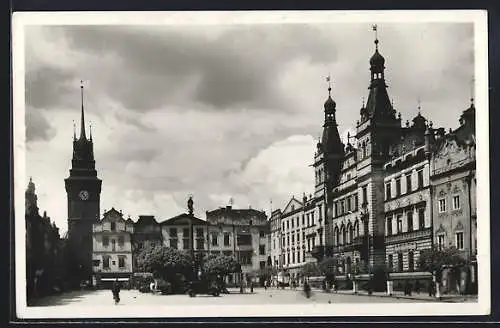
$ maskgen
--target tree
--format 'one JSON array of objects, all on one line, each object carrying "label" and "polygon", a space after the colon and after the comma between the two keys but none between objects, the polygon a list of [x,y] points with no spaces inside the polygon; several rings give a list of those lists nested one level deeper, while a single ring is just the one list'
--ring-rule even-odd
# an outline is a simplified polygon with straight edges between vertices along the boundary
[{"label": "tree", "polygon": [[225,276],[231,273],[241,272],[241,266],[233,257],[221,255],[209,255],[203,265],[203,270],[205,274],[212,275],[216,275]]},{"label": "tree", "polygon": [[461,253],[457,248],[453,247],[445,248],[441,249],[437,247],[433,247],[433,248],[425,250],[420,253],[419,261],[419,265],[422,270],[429,272],[435,277],[437,283],[441,283],[442,275],[445,268],[449,267],[454,271],[461,268],[467,264]]},{"label": "tree", "polygon": [[150,246],[145,248],[138,254],[137,261],[137,266],[144,272],[151,272],[155,278],[162,278],[169,281],[174,279],[179,273],[185,276],[190,274],[192,270],[192,259],[186,254],[176,249],[175,249],[161,245],[156,246]]},{"label": "tree", "polygon": [[336,271],[338,263],[338,259],[333,257],[326,257],[318,264],[318,268],[320,272],[324,275],[327,281],[331,283],[335,280]]},{"label": "tree", "polygon": [[305,277],[316,276],[321,274],[321,272],[317,264],[315,263],[307,263],[301,267],[301,272],[300,270],[301,275]]}]

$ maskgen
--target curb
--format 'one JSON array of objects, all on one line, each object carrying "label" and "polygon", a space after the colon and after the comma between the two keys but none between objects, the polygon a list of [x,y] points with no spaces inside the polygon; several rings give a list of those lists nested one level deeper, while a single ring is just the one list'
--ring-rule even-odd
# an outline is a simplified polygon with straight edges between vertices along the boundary
[{"label": "curb", "polygon": [[[420,301],[444,303],[457,303],[456,299],[452,298],[447,298],[449,299],[444,298],[440,300],[434,298],[430,299],[420,298],[408,296],[400,296],[394,295],[394,294],[390,296],[386,294],[382,295],[378,294],[374,294],[370,295],[363,293],[357,293],[357,294],[341,292],[336,294],[352,295],[359,296],[373,297],[388,298],[403,299],[407,299]],[[460,297],[458,302],[463,302],[467,301],[467,297]],[[331,294],[326,292],[325,292],[325,294]]]}]

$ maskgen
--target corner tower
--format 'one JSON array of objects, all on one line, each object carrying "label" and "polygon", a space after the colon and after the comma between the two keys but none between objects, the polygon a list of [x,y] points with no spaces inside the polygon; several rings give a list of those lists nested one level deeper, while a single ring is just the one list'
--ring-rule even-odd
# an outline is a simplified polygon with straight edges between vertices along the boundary
[{"label": "corner tower", "polygon": [[360,216],[363,226],[364,241],[365,245],[360,258],[371,271],[376,266],[385,264],[385,242],[384,238],[385,232],[384,203],[384,175],[383,164],[389,157],[389,153],[392,143],[398,142],[401,137],[401,115],[396,116],[396,112],[389,98],[385,76],[385,59],[379,51],[379,43],[376,24],[372,28],[375,33],[375,52],[370,59],[370,76],[369,93],[366,105],[360,109],[360,118],[356,126],[356,137],[358,145],[357,164],[357,180],[360,209]]},{"label": "corner tower", "polygon": [[92,224],[99,220],[100,208],[100,197],[102,181],[97,177],[97,172],[95,166],[92,135],[90,130],[88,139],[85,130],[85,118],[83,96],[84,88],[82,83],[80,87],[81,95],[81,126],[79,139],[74,130],[73,143],[72,165],[69,173],[69,177],[65,179],[65,188],[67,193],[68,211],[68,241],[70,248],[72,263],[69,264],[72,275],[78,282],[82,280],[87,280],[91,281],[92,269]]}]

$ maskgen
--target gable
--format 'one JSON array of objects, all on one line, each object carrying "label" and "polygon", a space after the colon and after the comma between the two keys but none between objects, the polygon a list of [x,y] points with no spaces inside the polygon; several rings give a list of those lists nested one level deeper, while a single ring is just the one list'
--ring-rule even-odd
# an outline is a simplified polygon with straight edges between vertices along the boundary
[{"label": "gable", "polygon": [[288,203],[285,207],[282,213],[284,214],[292,212],[302,207],[302,203],[298,201],[295,197],[292,197]]},{"label": "gable", "polygon": [[100,221],[105,222],[126,222],[121,213],[112,208],[112,209],[105,213],[104,214],[103,219]]},{"label": "gable", "polygon": [[184,213],[182,214],[177,216],[166,220],[160,223],[162,225],[190,225],[191,221],[193,225],[205,225],[207,222],[198,218],[194,216],[192,217],[192,221],[191,220],[190,216],[188,214]]}]

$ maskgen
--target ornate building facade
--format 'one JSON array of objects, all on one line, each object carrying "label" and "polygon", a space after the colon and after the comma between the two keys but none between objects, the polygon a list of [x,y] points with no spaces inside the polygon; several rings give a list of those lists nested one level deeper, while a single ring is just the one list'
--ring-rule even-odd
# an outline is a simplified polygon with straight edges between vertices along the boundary
[{"label": "ornate building facade", "polygon": [[73,284],[78,284],[82,281],[90,281],[93,273],[92,258],[92,238],[93,224],[99,222],[100,208],[100,197],[102,181],[97,177],[97,172],[95,168],[94,151],[91,130],[88,139],[86,133],[83,100],[83,84],[81,87],[81,127],[79,139],[74,132],[73,143],[73,153],[69,177],[65,179],[65,187],[67,195],[68,209],[68,245],[72,255],[71,257],[72,261],[68,263],[69,269],[72,274]]},{"label": "ornate building facade", "polygon": [[116,278],[120,281],[129,281],[132,276],[133,270],[132,247],[132,236],[134,233],[134,224],[131,219],[124,220],[122,213],[113,208],[103,214],[103,218],[98,222],[93,224],[92,253],[92,265],[93,271],[92,284],[97,287],[109,287]]},{"label": "ornate building facade", "polygon": [[[475,170],[474,105],[463,112],[460,128],[445,135],[444,128],[434,128],[432,123],[420,114],[420,104],[417,115],[403,126],[401,117],[390,100],[385,79],[385,59],[379,51],[379,39],[375,37],[375,54],[370,58],[369,91],[367,102],[362,106],[354,137],[348,134],[346,145],[339,140],[335,115],[337,106],[332,97],[330,85],[324,108],[323,134],[315,152],[315,193],[312,199],[305,197],[302,202],[292,198],[281,214],[281,235],[273,234],[272,239],[281,239],[284,268],[297,271],[307,261],[297,254],[297,250],[303,248],[319,261],[326,256],[337,259],[336,274],[338,280],[349,280],[354,275],[363,280],[376,278],[375,289],[384,289],[388,270],[390,279],[400,281],[430,278],[430,273],[422,272],[418,266],[420,253],[431,248],[436,243],[458,246],[472,263],[475,259]],[[306,216],[314,208],[318,225],[312,230],[307,230],[309,224],[301,219],[302,212]],[[469,276],[475,276],[472,264]],[[314,241],[311,248],[309,239]]]}]

